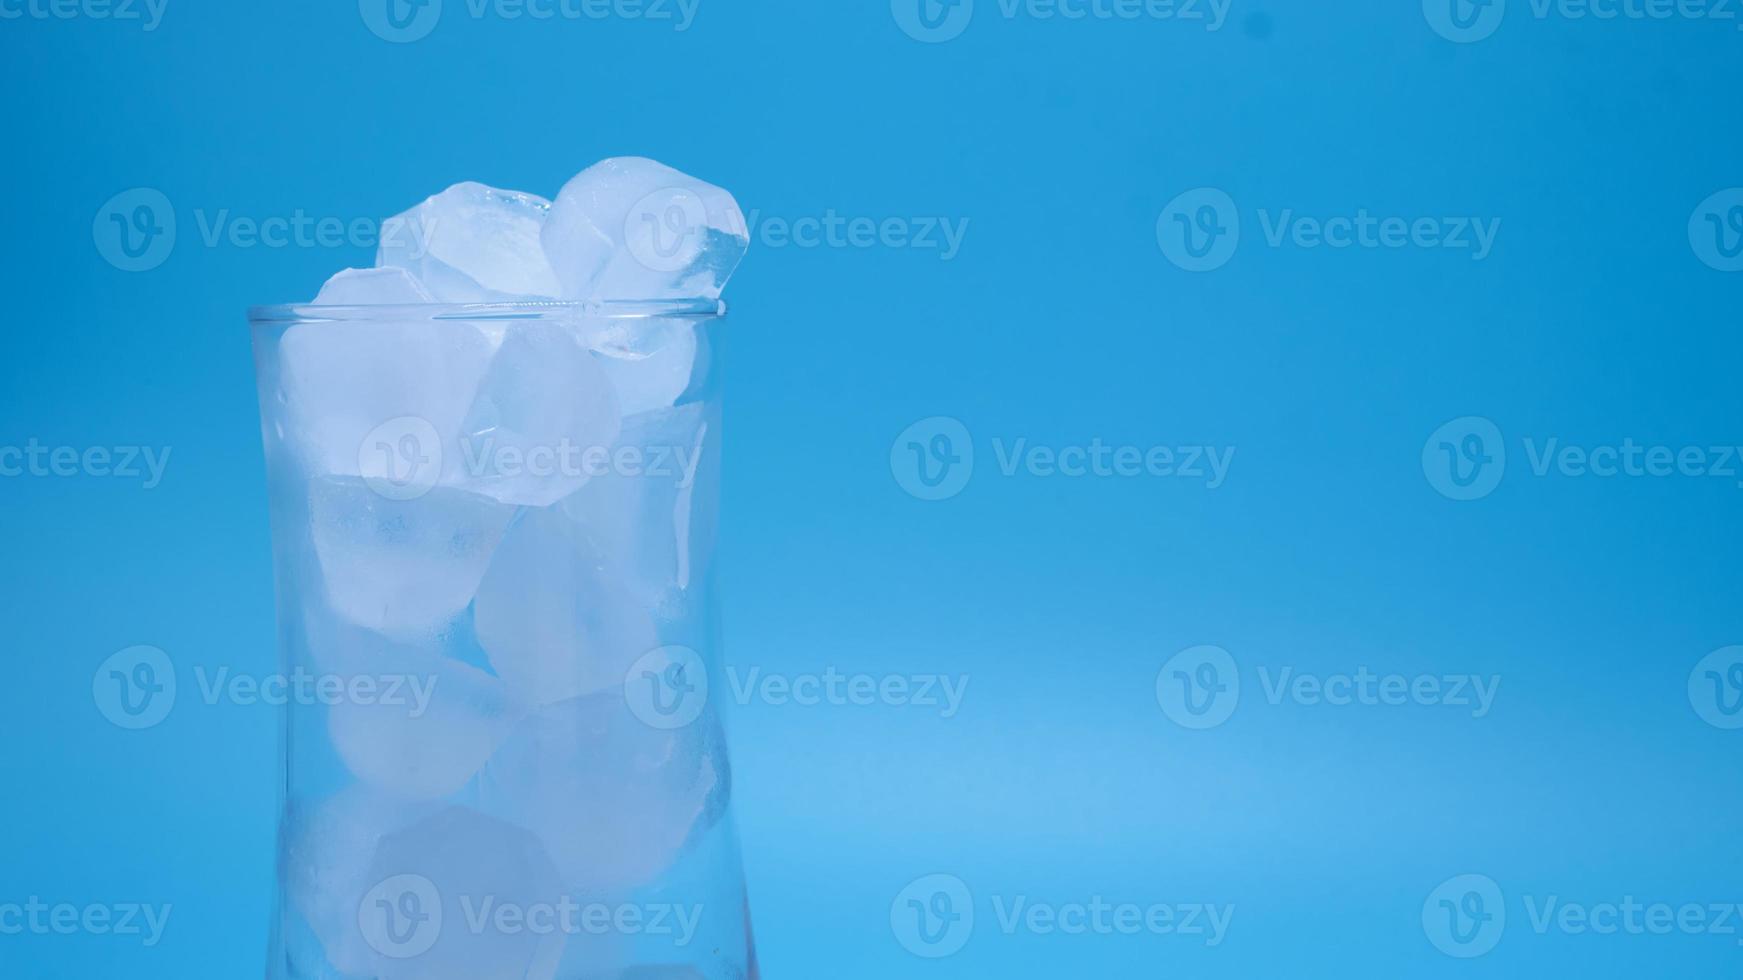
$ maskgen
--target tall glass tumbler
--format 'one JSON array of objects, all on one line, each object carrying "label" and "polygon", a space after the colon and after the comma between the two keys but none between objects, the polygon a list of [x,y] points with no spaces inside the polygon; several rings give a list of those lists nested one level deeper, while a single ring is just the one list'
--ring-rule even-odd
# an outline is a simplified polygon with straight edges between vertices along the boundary
[{"label": "tall glass tumbler", "polygon": [[717,303],[258,308],[251,315],[269,483],[285,711],[278,893],[267,976],[273,980],[579,980],[583,978],[752,978],[758,973],[730,810],[730,768],[719,716],[707,689],[720,646],[711,592],[720,458],[720,393],[710,337],[725,309]]}]

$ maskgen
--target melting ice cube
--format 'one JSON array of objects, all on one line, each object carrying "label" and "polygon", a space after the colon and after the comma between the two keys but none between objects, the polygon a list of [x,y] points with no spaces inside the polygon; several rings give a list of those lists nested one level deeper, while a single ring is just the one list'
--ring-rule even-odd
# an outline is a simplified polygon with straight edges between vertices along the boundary
[{"label": "melting ice cube", "polygon": [[439,644],[433,640],[420,647],[394,643],[375,633],[340,624],[311,643],[319,666],[344,685],[343,693],[328,706],[328,731],[337,753],[354,776],[385,794],[408,800],[432,800],[460,791],[485,764],[522,712],[497,679],[475,667],[441,655]]},{"label": "melting ice cube", "polygon": [[492,188],[474,181],[455,185],[383,224],[376,265],[403,267],[415,275],[438,301],[453,303],[497,302],[530,297],[557,297],[561,288],[545,257],[540,240],[550,202],[534,195]]},{"label": "melting ice cube", "polygon": [[428,813],[428,805],[400,802],[367,787],[354,785],[324,799],[293,802],[287,811],[282,830],[281,870],[286,896],[320,943],[330,964],[345,974],[367,975],[375,956],[358,927],[357,912],[359,903],[372,884],[367,877],[380,839],[411,824]]},{"label": "melting ice cube", "polygon": [[508,329],[464,421],[460,455],[465,485],[506,503],[545,507],[576,491],[599,468],[598,459],[615,441],[621,423],[616,391],[595,358],[570,329],[555,323],[521,320]]},{"label": "melting ice cube", "polygon": [[582,537],[598,552],[610,574],[619,579],[650,609],[664,609],[673,591],[687,589],[705,555],[697,551],[707,543],[691,535],[697,524],[693,510],[697,480],[711,478],[712,470],[705,466],[704,454],[713,448],[702,405],[696,403],[629,417],[613,454],[620,463],[635,462],[634,468],[614,466],[610,472],[594,477],[584,488],[561,503],[562,511],[579,526]]},{"label": "melting ice cube", "polygon": [[622,413],[629,416],[672,406],[691,385],[696,368],[699,341],[698,328],[694,323],[675,318],[661,319],[649,318],[619,321],[594,334],[590,342],[604,370],[618,392]]},{"label": "melting ice cube", "polygon": [[716,298],[748,248],[747,221],[729,192],[644,157],[606,159],[576,176],[562,189],[548,216],[542,235],[544,250],[568,300],[649,300],[667,298]]},{"label": "melting ice cube", "polygon": [[391,636],[414,637],[428,634],[459,614],[470,601],[514,513],[514,508],[473,493],[439,486],[412,500],[393,500],[362,478],[316,479],[310,486],[311,531],[327,597],[332,607],[351,622]]},{"label": "melting ice cube", "polygon": [[357,910],[358,924],[377,957],[373,978],[396,980],[551,980],[568,938],[559,917],[560,887],[548,854],[533,834],[467,808],[451,806],[381,840],[367,876],[372,886]]},{"label": "melting ice cube", "polygon": [[626,586],[622,584],[559,509],[530,509],[499,545],[476,595],[474,613],[477,635],[496,673],[516,696],[535,703],[550,703],[597,691],[619,688],[629,667],[641,656],[659,645],[652,615]]},{"label": "melting ice cube", "polygon": [[[470,323],[448,321],[370,320],[301,322],[287,330],[280,347],[284,429],[295,434],[299,450],[316,473],[403,481],[420,486],[434,485],[444,468],[454,466],[455,444],[475,391],[489,366],[493,347],[487,335]],[[401,302],[416,283],[382,269],[359,273],[322,291],[322,302],[342,300],[347,304]]]},{"label": "melting ice cube", "polygon": [[729,786],[716,729],[698,723],[674,730],[658,730],[632,714],[619,691],[547,705],[522,723],[487,766],[479,788],[486,809],[538,832],[570,887],[608,891],[645,885],[676,860],[687,840],[706,814],[717,812]]},{"label": "melting ice cube", "polygon": [[434,302],[429,293],[406,269],[396,268],[353,269],[345,269],[331,277],[323,286],[314,302],[318,305],[387,305],[428,304]]}]

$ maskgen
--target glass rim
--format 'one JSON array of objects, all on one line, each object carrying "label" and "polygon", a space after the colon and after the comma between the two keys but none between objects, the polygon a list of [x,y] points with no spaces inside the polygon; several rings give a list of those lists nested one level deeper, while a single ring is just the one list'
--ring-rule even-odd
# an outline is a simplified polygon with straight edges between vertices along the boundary
[{"label": "glass rim", "polygon": [[434,321],[620,319],[680,318],[712,319],[726,316],[726,303],[716,299],[565,301],[552,300],[457,304],[453,303],[358,305],[287,304],[252,306],[247,313],[252,324],[303,322]]}]

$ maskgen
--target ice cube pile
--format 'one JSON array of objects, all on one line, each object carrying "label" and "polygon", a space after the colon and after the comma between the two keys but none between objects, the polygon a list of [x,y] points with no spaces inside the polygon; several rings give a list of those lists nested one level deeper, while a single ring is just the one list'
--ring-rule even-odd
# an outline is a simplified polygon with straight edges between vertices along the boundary
[{"label": "ice cube pile", "polygon": [[[589,936],[570,943],[460,927],[480,900],[543,904],[564,896],[606,897],[653,886],[724,804],[726,764],[712,720],[672,731],[644,724],[626,702],[623,687],[638,658],[693,634],[688,597],[698,579],[712,494],[696,492],[719,445],[705,401],[692,394],[706,373],[697,322],[680,317],[602,318],[598,302],[716,299],[749,246],[744,216],[728,192],[650,160],[619,157],[581,171],[552,202],[531,194],[460,183],[384,224],[376,268],[344,270],[324,284],[315,306],[379,308],[310,316],[287,329],[277,348],[279,432],[298,468],[308,523],[302,575],[305,654],[315,671],[377,696],[342,698],[323,707],[328,739],[347,781],[323,798],[292,797],[282,845],[287,906],[335,976],[449,979],[569,976],[569,963],[610,976],[611,945]],[[425,950],[404,939],[432,918],[448,923]],[[529,317],[526,307],[463,309],[470,304],[553,303]],[[398,678],[400,698],[380,696]]]}]

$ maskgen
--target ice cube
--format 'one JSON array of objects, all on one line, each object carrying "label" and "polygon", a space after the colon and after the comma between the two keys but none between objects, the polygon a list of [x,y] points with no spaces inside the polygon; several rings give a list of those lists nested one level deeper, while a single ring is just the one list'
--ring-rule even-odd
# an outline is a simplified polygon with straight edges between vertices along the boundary
[{"label": "ice cube", "polygon": [[604,160],[577,175],[559,193],[542,233],[543,248],[568,300],[647,300],[669,298],[716,298],[749,247],[745,217],[729,192],[649,159],[630,157]]},{"label": "ice cube", "polygon": [[394,797],[409,800],[432,800],[458,792],[476,775],[522,714],[500,681],[479,669],[441,655],[435,640],[425,649],[395,643],[366,630],[341,627],[321,642],[315,656],[323,668],[345,686],[328,708],[328,731],[335,749],[349,770],[362,781]]},{"label": "ice cube", "polygon": [[[291,327],[282,339],[280,377],[285,431],[295,434],[297,447],[315,473],[342,476],[367,476],[419,488],[435,484],[444,469],[454,467],[460,424],[489,365],[493,347],[487,335],[473,324],[452,320],[366,320],[301,322]],[[400,302],[416,284],[384,269],[339,274],[322,292],[320,302],[373,303]]]},{"label": "ice cube", "polygon": [[699,558],[692,546],[692,512],[696,481],[712,472],[703,467],[703,455],[712,442],[702,404],[693,404],[628,417],[613,453],[614,466],[561,503],[564,513],[579,526],[583,538],[602,557],[605,567],[650,609],[664,610],[675,592],[687,589]]},{"label": "ice cube", "polygon": [[670,731],[653,728],[631,713],[620,690],[545,706],[520,725],[489,763],[479,785],[485,809],[536,831],[549,849],[569,889],[609,892],[646,885],[674,862],[706,813],[718,813],[729,786],[716,728],[698,723]]},{"label": "ice cube", "polygon": [[336,305],[340,306],[426,304],[434,302],[426,289],[406,270],[398,268],[348,268],[328,278],[314,301],[314,305]]},{"label": "ice cube", "polygon": [[610,569],[559,509],[529,509],[498,547],[476,595],[474,614],[478,638],[494,669],[517,697],[542,705],[620,686],[631,663],[659,645],[652,615]]},{"label": "ice cube", "polygon": [[323,286],[314,302],[318,305],[385,305],[428,304],[433,302],[432,297],[410,273],[401,268],[374,268],[364,269],[350,268],[335,274]]},{"label": "ice cube", "polygon": [[540,238],[551,203],[535,195],[492,188],[476,182],[464,182],[437,194],[411,210],[383,223],[376,265],[402,267],[417,276],[439,302],[476,303],[558,296],[561,288],[545,256]]},{"label": "ice cube", "polygon": [[381,840],[367,876],[372,886],[357,911],[358,923],[377,956],[374,977],[392,980],[550,980],[568,939],[561,920],[561,888],[547,851],[533,834],[468,808],[451,806]]},{"label": "ice cube", "polygon": [[628,416],[672,406],[690,386],[695,372],[698,352],[698,329],[694,323],[678,319],[650,319],[616,321],[590,336],[590,343],[617,392],[623,414]]},{"label": "ice cube", "polygon": [[346,975],[368,975],[374,956],[358,926],[357,911],[361,899],[372,884],[367,878],[380,839],[426,816],[429,805],[399,802],[368,788],[355,785],[323,799],[295,802],[288,808],[282,830],[281,875],[290,904],[318,940],[330,965]]},{"label": "ice cube", "polygon": [[427,635],[458,615],[471,600],[514,513],[513,508],[484,496],[446,487],[435,487],[416,499],[394,500],[382,495],[371,483],[359,478],[321,478],[310,483],[311,532],[327,598],[332,607],[351,622],[391,636],[409,638]]},{"label": "ice cube", "polygon": [[616,392],[599,363],[573,331],[559,322],[517,321],[507,331],[463,423],[464,436],[460,453],[464,485],[508,504],[547,507],[583,486],[598,467],[597,459],[616,440],[621,422]]}]

